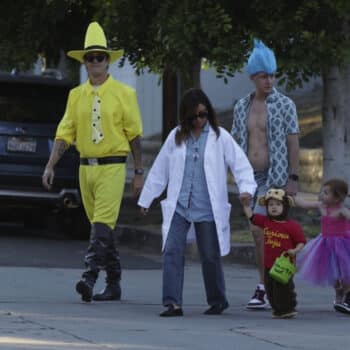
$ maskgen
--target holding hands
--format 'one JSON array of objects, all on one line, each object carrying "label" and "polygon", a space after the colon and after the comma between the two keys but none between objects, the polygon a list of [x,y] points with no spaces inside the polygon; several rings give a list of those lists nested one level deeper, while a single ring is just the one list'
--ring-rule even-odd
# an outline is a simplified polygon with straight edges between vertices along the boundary
[{"label": "holding hands", "polygon": [[250,205],[252,198],[252,196],[248,193],[242,193],[239,198],[241,203],[243,207],[243,211],[244,211],[246,217],[249,219],[252,217],[253,213],[252,209],[251,209]]},{"label": "holding hands", "polygon": [[140,213],[145,216],[148,214],[148,210],[150,209],[146,208],[140,207]]},{"label": "holding hands", "polygon": [[288,255],[293,258],[302,250],[305,245],[304,243],[298,243],[294,249],[289,249],[287,252]]},{"label": "holding hands", "polygon": [[251,194],[247,193],[248,192],[244,192],[242,193],[241,193],[239,197],[240,201],[243,206],[243,207],[251,205],[250,204],[250,202],[252,198]]}]

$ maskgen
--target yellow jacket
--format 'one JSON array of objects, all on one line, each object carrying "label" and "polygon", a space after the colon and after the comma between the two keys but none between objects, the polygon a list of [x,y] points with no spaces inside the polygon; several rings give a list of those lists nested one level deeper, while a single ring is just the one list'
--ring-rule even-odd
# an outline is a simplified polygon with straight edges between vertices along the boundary
[{"label": "yellow jacket", "polygon": [[65,113],[57,128],[56,135],[56,140],[63,140],[70,145],[76,142],[76,147],[81,157],[99,157],[119,155],[127,155],[130,150],[129,142],[137,136],[142,135],[142,123],[135,90],[109,76],[107,80],[98,88],[97,94],[101,99],[101,122],[104,138],[100,143],[96,144],[92,143],[91,114],[94,93],[94,89],[89,80],[83,84],[71,90],[69,95]]}]

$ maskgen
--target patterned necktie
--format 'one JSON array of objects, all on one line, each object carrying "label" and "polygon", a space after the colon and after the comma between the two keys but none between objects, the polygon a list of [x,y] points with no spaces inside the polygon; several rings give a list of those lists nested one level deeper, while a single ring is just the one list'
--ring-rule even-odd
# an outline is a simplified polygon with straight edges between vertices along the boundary
[{"label": "patterned necktie", "polygon": [[101,113],[100,115],[101,107],[101,99],[95,92],[92,107],[92,116],[91,120],[92,124],[92,140],[94,144],[97,144],[102,141],[104,137],[101,124]]}]

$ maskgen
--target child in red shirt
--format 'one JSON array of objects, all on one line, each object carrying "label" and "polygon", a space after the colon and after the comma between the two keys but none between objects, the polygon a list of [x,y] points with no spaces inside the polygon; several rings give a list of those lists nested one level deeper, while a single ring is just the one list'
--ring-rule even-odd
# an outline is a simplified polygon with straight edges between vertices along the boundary
[{"label": "child in red shirt", "polygon": [[277,258],[283,253],[288,254],[294,262],[296,254],[304,247],[306,241],[300,224],[295,221],[288,218],[288,212],[290,207],[293,203],[293,199],[285,193],[283,189],[270,188],[267,192],[265,196],[259,199],[259,205],[266,206],[267,212],[267,216],[257,214],[253,214],[251,207],[248,205],[244,205],[244,211],[247,217],[251,220],[253,224],[262,228],[264,232],[264,265],[265,271],[264,278],[265,287],[268,298],[273,311],[273,318],[291,318],[297,315],[295,308],[297,303],[294,283],[292,277],[287,284],[282,284],[274,279],[269,275],[269,271]]}]

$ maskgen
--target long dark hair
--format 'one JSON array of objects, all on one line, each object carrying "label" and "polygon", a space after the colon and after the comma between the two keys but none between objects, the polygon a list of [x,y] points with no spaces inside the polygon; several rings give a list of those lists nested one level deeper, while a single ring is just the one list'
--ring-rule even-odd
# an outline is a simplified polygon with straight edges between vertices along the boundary
[{"label": "long dark hair", "polygon": [[210,125],[213,129],[219,138],[220,133],[215,112],[209,99],[204,92],[200,89],[191,88],[185,92],[182,98],[180,105],[180,111],[179,116],[180,126],[177,131],[175,137],[175,141],[178,146],[183,142],[189,138],[191,131],[193,127],[190,118],[196,111],[196,109],[200,103],[205,106],[208,112],[208,121]]}]

